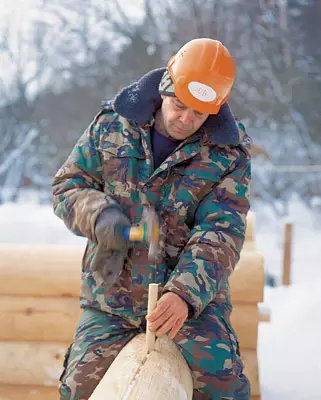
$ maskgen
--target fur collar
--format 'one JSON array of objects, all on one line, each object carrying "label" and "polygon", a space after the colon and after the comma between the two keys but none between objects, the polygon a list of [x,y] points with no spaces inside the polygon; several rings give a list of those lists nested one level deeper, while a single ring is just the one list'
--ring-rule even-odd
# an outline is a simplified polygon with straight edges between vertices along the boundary
[{"label": "fur collar", "polygon": [[[155,112],[161,105],[162,101],[158,89],[160,81],[166,69],[160,68],[151,71],[146,74],[137,81],[121,90],[115,97],[112,103],[114,111],[129,120],[132,120],[142,125],[148,124],[153,118]],[[215,115],[210,115],[202,127],[206,132],[210,141],[214,144],[221,145],[239,145],[240,139],[238,129],[234,116],[228,104],[226,102],[221,108],[219,114]]]}]

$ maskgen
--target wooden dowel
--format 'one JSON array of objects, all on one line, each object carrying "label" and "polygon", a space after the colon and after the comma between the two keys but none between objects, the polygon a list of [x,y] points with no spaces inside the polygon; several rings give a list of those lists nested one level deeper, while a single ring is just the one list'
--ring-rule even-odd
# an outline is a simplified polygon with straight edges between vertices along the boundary
[{"label": "wooden dowel", "polygon": [[283,271],[282,284],[288,287],[291,283],[291,264],[292,242],[292,224],[288,223],[286,223],[284,229],[284,241],[283,262]]},{"label": "wooden dowel", "polygon": [[[147,315],[149,315],[153,312],[156,307],[158,298],[158,284],[149,284],[148,301],[148,306]],[[156,336],[155,333],[149,330],[149,323],[147,319],[146,334],[146,343],[147,353],[149,353],[154,349]]]}]

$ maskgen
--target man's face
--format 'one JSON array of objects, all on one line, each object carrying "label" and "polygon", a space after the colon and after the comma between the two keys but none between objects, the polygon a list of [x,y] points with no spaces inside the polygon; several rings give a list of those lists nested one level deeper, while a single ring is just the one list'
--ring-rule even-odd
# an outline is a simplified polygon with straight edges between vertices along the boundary
[{"label": "man's face", "polygon": [[161,111],[162,111],[162,119],[163,127],[169,136],[175,139],[179,140],[183,140],[193,135],[202,125],[206,120],[210,114],[201,113],[186,106],[177,98],[168,96],[162,96],[163,100]]}]

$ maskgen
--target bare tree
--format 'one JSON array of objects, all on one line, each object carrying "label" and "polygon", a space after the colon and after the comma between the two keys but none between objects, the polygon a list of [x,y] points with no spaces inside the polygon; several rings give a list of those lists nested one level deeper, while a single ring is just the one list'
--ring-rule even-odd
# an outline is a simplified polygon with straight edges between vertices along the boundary
[{"label": "bare tree", "polygon": [[[319,175],[313,171],[304,174],[285,170],[288,164],[307,168],[318,162],[321,148],[316,145],[320,116],[313,107],[313,99],[317,104],[321,99],[320,49],[304,32],[319,32],[318,18],[314,14],[321,16],[321,8],[317,5],[306,5],[298,0],[225,0],[144,0],[142,8],[134,18],[120,0],[101,1],[97,0],[43,0],[41,14],[33,19],[29,32],[17,36],[18,47],[13,49],[9,42],[11,33],[8,25],[1,27],[0,52],[12,72],[8,79],[0,81],[0,121],[3,143],[0,161],[0,182],[13,182],[13,168],[28,174],[40,184],[47,185],[46,181],[69,151],[98,108],[100,100],[114,95],[117,90],[151,69],[166,65],[166,61],[183,44],[190,39],[203,36],[221,40],[230,50],[237,63],[237,77],[230,101],[235,114],[244,120],[251,135],[261,143],[270,156],[270,160],[255,161],[253,194],[269,202],[274,198],[277,212],[285,212],[287,200],[295,190],[308,200],[321,191]],[[25,163],[18,165],[26,154]],[[8,161],[9,155],[18,161]],[[16,148],[24,151],[11,152]],[[276,164],[284,167],[276,169]]]}]

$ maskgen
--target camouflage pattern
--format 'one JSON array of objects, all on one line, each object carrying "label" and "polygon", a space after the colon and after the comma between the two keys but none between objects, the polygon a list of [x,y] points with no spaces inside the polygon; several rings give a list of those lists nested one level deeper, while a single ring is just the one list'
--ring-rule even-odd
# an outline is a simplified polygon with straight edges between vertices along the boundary
[{"label": "camouflage pattern", "polygon": [[[145,315],[147,304],[148,283],[154,282],[180,295],[192,306],[196,319],[210,301],[224,305],[227,312],[231,310],[228,278],[238,260],[244,239],[247,212],[249,207],[248,190],[250,175],[250,166],[248,153],[242,146],[230,147],[209,146],[206,133],[199,132],[179,145],[178,149],[153,172],[149,126],[140,127],[133,125],[111,110],[105,109],[97,117],[78,142],[69,158],[57,173],[53,184],[55,213],[64,220],[69,229],[76,234],[85,236],[89,239],[83,261],[82,306],[95,308],[122,316],[129,313],[138,316]],[[94,229],[96,219],[103,209],[112,204],[118,206],[134,225],[140,222],[144,205],[152,206],[157,211],[161,221],[160,252],[156,265],[149,265],[147,261],[147,244],[135,242],[130,255],[126,260],[122,273],[114,286],[107,291],[98,271],[93,273],[89,267],[95,255],[96,247]]]},{"label": "camouflage pattern", "polygon": [[[194,384],[193,400],[248,400],[250,396],[250,386],[248,380],[242,371],[243,366],[240,360],[237,341],[233,333],[221,318],[216,316],[216,306],[210,304],[198,318],[186,322],[174,340],[178,346],[190,367]],[[76,400],[88,399],[95,388],[121,349],[137,334],[145,331],[145,323],[142,317],[139,325],[133,325],[123,318],[96,310],[85,310],[79,323],[74,342],[67,354],[64,371],[61,377],[60,395],[63,400],[71,399]]]},{"label": "camouflage pattern", "polygon": [[[249,207],[250,157],[248,150],[241,144],[218,144],[213,141],[209,131],[203,127],[191,137],[186,140],[154,171],[151,147],[150,129],[154,122],[153,117],[147,124],[139,124],[115,112],[110,102],[98,114],[79,140],[68,159],[58,171],[53,182],[54,210],[72,232],[87,237],[88,241],[82,264],[81,306],[96,313],[109,321],[105,325],[88,322],[87,329],[82,321],[77,333],[65,379],[76,382],[78,371],[77,360],[87,346],[89,355],[106,355],[107,361],[101,361],[107,369],[108,362],[142,325],[142,317],[146,315],[148,288],[149,283],[159,283],[162,292],[171,291],[178,294],[189,304],[191,311],[188,321],[178,337],[185,356],[195,371],[198,385],[205,385],[203,389],[196,390],[195,399],[219,399],[218,395],[204,396],[212,390],[226,392],[226,398],[247,399],[248,388],[242,373],[241,361],[237,351],[237,340],[229,319],[231,310],[230,291],[228,279],[238,261],[245,237],[246,217]],[[144,243],[132,243],[119,277],[112,286],[105,282],[98,269],[92,268],[97,250],[97,243],[94,232],[96,219],[102,211],[111,205],[118,207],[134,225],[141,221],[144,206],[151,206],[157,211],[160,221],[160,250],[155,265],[148,264],[148,246]],[[104,368],[100,366],[93,373],[96,377]],[[241,391],[239,397],[233,397],[232,390]],[[88,397],[66,397],[62,398],[84,399]],[[225,373],[232,374],[229,380],[225,379]],[[85,355],[80,365],[84,365]]]}]

